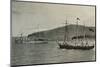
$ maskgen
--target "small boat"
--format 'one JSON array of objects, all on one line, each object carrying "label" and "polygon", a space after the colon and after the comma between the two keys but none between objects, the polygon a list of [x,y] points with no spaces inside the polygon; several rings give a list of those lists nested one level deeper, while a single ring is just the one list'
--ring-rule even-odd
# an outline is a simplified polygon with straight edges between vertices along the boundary
[{"label": "small boat", "polygon": [[[94,48],[94,44],[90,45],[89,44],[88,42],[84,43],[83,42],[82,40],[80,44],[79,42],[79,46],[75,41],[75,43],[68,41],[67,33],[66,32],[68,31],[67,26],[67,19],[66,22],[65,25],[66,23],[65,28],[65,33],[63,42],[57,41],[59,40],[56,41],[60,49],[74,49],[85,50],[89,50]],[[77,27],[78,29],[78,21],[81,19],[77,18]],[[78,32],[78,31],[76,28],[77,34],[76,36],[78,36]],[[76,40],[78,41],[78,37],[77,38]],[[85,35],[84,38],[85,40]],[[84,32],[84,34],[85,34],[85,33]]]},{"label": "small boat", "polygon": [[44,38],[44,34],[41,35],[40,30],[39,32],[39,23],[38,26],[37,25],[38,29],[37,35],[33,40],[35,44],[44,44],[48,43],[48,39],[46,38]]},{"label": "small boat", "polygon": [[34,43],[37,44],[44,44],[48,43],[48,40],[44,38],[36,38],[38,39],[34,39]]}]

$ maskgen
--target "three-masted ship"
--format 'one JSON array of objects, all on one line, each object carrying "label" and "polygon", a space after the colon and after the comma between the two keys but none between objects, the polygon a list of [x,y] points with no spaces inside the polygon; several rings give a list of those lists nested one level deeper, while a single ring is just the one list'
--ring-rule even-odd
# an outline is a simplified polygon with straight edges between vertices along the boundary
[{"label": "three-masted ship", "polygon": [[[57,40],[56,42],[57,42],[58,45],[58,44],[60,49],[80,49],[80,50],[89,50],[94,48],[94,44],[91,45],[89,45],[89,43],[87,41],[85,41],[85,35],[84,35],[84,41],[82,39],[81,42],[78,43],[78,40],[80,40],[78,39],[78,29],[76,29],[76,33],[77,33],[77,35],[76,35],[76,40],[75,40],[75,43],[73,43],[73,41],[71,42],[68,40],[68,35],[67,36],[68,28],[67,28],[68,27],[68,24],[66,19],[66,23],[65,23],[65,34],[64,34],[64,39],[63,42],[61,42]],[[77,28],[78,28],[78,22],[80,19],[79,18],[76,19],[77,20]],[[84,26],[85,27],[85,26]],[[84,33],[85,34],[85,33]],[[85,41],[85,42],[84,41]]]}]

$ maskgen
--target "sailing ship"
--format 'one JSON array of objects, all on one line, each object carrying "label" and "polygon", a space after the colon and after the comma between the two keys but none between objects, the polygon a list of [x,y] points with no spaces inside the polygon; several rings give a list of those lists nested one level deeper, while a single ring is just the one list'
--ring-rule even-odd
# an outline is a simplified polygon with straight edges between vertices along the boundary
[{"label": "sailing ship", "polygon": [[42,36],[39,30],[37,33],[36,31],[36,35],[34,35],[34,37],[29,36],[31,37],[27,36],[23,36],[22,32],[20,35],[20,37],[15,38],[15,43],[20,44],[44,44],[48,43],[48,39],[45,38],[43,33]]},{"label": "sailing ship", "polygon": [[[76,40],[75,40],[75,43],[72,43],[68,41],[68,35],[67,36],[68,28],[67,28],[68,26],[67,25],[69,24],[67,23],[67,19],[65,24],[65,34],[64,34],[64,39],[63,42],[61,42],[57,40],[56,42],[57,42],[58,45],[58,44],[60,49],[80,49],[80,50],[89,50],[94,48],[94,44],[91,45],[89,45],[89,43],[87,41],[85,41],[85,33],[84,33],[84,41],[83,40],[81,40],[81,43],[78,43],[78,41],[79,39],[78,39],[78,29],[76,29],[77,34],[76,34]],[[76,19],[77,20],[77,28],[78,28],[78,22],[80,20],[79,18]],[[85,26],[84,27],[85,27]],[[85,41],[85,42],[84,41]]]},{"label": "sailing ship", "polygon": [[15,43],[18,44],[34,44],[32,43],[37,44],[44,44],[48,43],[48,40],[45,38],[40,37],[36,37],[32,39],[27,37],[22,36],[22,34],[20,34],[20,37],[15,38]]},{"label": "sailing ship", "polygon": [[15,39],[15,43],[18,44],[22,44],[23,42],[23,34],[21,32],[20,37],[16,37]]}]

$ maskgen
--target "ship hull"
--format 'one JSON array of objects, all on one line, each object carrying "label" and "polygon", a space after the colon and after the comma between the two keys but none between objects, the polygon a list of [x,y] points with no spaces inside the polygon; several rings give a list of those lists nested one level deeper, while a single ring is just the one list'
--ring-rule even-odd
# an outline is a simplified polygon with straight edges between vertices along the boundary
[{"label": "ship hull", "polygon": [[74,46],[67,44],[60,44],[59,42],[59,48],[62,49],[74,49],[85,50],[89,50],[94,48],[94,44],[93,46]]}]

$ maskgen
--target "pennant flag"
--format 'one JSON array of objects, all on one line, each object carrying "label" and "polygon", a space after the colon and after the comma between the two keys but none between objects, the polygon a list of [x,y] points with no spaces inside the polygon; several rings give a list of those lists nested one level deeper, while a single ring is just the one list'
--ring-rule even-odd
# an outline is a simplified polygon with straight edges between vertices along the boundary
[{"label": "pennant flag", "polygon": [[77,20],[80,20],[78,17]]},{"label": "pennant flag", "polygon": [[94,30],[92,29],[90,29],[88,30],[94,32]]}]

